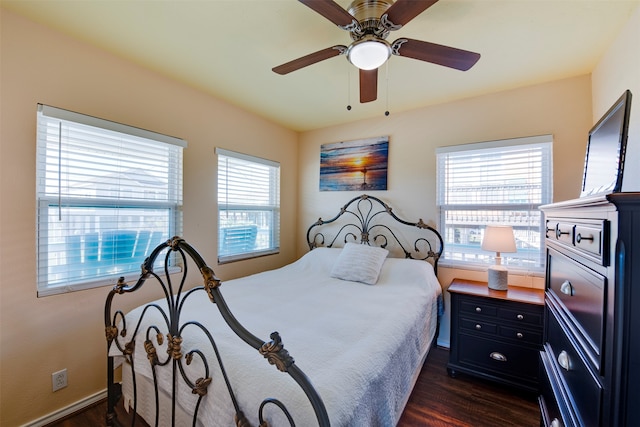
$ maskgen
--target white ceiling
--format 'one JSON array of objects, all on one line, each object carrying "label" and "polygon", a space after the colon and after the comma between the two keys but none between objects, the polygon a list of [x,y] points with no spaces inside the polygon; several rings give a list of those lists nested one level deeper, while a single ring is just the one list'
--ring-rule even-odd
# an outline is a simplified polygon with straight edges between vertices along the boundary
[{"label": "white ceiling", "polygon": [[[272,67],[330,46],[350,43],[349,34],[296,0],[1,0],[3,7],[109,51],[295,130],[302,131],[378,116],[383,120],[385,110],[395,113],[415,108],[498,91],[590,73],[636,7],[640,6],[640,0],[441,0],[390,36],[388,40],[407,37],[474,51],[482,55],[478,63],[468,71],[464,72],[393,55],[387,64],[379,70],[378,101],[359,104],[357,71],[342,55],[282,76],[271,72]],[[351,0],[336,0],[346,10]]]}]

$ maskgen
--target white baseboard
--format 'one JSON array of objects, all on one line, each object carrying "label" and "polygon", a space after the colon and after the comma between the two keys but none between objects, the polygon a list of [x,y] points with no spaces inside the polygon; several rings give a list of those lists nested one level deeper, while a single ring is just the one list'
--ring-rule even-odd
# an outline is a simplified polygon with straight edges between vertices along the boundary
[{"label": "white baseboard", "polygon": [[87,397],[68,406],[55,411],[38,419],[23,425],[22,427],[41,427],[59,420],[69,415],[79,411],[100,401],[107,398],[107,389]]},{"label": "white baseboard", "polygon": [[450,341],[448,340],[438,338],[437,343],[438,346],[441,347],[450,348]]}]

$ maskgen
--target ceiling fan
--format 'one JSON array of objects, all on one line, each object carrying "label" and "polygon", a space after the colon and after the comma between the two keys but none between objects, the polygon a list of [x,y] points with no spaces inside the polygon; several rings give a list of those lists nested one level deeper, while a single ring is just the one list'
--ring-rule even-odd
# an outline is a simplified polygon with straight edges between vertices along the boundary
[{"label": "ceiling fan", "polygon": [[389,44],[386,39],[390,32],[401,28],[439,0],[354,0],[346,11],[333,0],[298,0],[302,3],[335,24],[340,28],[349,32],[353,41],[349,46],[340,45],[332,46],[299,58],[273,68],[274,72],[283,75],[339,55],[346,55],[349,61],[359,69],[360,91],[360,102],[365,103],[377,100],[378,67],[385,63],[392,54],[428,62],[463,71],[470,69],[480,58],[480,54],[455,48],[408,38],[400,38]]}]

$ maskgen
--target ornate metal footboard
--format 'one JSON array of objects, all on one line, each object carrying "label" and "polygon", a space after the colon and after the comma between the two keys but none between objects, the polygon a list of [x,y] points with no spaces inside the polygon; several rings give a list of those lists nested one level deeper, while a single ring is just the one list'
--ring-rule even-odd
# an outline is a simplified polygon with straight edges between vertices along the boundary
[{"label": "ornate metal footboard", "polygon": [[[293,359],[285,349],[277,332],[272,332],[270,341],[263,341],[244,328],[230,311],[220,290],[221,283],[196,250],[179,237],[174,238],[158,246],[143,263],[141,276],[133,286],[127,286],[122,278],[108,295],[105,306],[105,328],[108,353],[108,406],[106,420],[109,426],[120,426],[115,409],[121,394],[121,385],[115,382],[116,355],[125,359],[127,367],[122,368],[135,370],[133,352],[144,350],[153,375],[155,390],[155,425],[159,425],[158,375],[160,370],[169,370],[173,389],[168,392],[172,396],[171,425],[176,425],[176,391],[179,383],[188,387],[193,395],[193,408],[188,410],[193,416],[192,425],[196,425],[203,399],[217,397],[207,395],[212,381],[223,381],[234,407],[236,425],[244,427],[250,425],[242,410],[257,410],[260,426],[267,426],[263,416],[264,407],[274,405],[282,411],[291,425],[295,425],[289,410],[278,399],[266,398],[258,408],[240,408],[233,390],[232,382],[224,368],[214,337],[199,323],[190,319],[183,320],[180,316],[186,300],[190,298],[202,298],[201,292],[206,292],[210,300],[218,309],[222,317],[237,336],[255,349],[279,370],[291,376],[304,392],[312,406],[320,426],[329,426],[329,420],[324,403],[306,375],[297,367]],[[155,278],[165,295],[166,305],[151,303],[144,307],[141,317],[132,325],[128,325],[124,312],[113,308],[115,297],[139,290],[147,280]],[[183,343],[183,334],[187,328],[195,328],[208,337],[208,344],[215,355],[215,360],[207,360],[202,348],[188,348]],[[187,272],[187,256],[194,261],[204,280],[204,285],[184,291]],[[183,267],[182,278],[176,290],[169,274],[169,258],[177,254],[181,258]],[[142,327],[140,321],[147,311],[160,312],[162,321],[158,324]],[[156,259],[162,252],[166,252],[164,267],[166,283],[153,270]],[[195,376],[187,367],[197,358],[203,371]],[[212,363],[217,363],[223,378],[211,378]],[[144,349],[136,347],[136,338],[139,334],[145,338]],[[231,424],[231,420],[220,420],[225,424]],[[132,406],[136,413],[137,400]],[[135,374],[132,387],[136,388]],[[166,352],[158,351],[161,346]]]},{"label": "ornate metal footboard", "polygon": [[[322,246],[330,247],[351,241],[370,245],[374,244],[387,249],[399,249],[406,258],[425,260],[431,263],[437,274],[437,264],[444,247],[443,239],[437,230],[426,224],[420,219],[416,222],[407,221],[396,216],[389,205],[378,198],[365,194],[352,199],[344,205],[336,216],[328,220],[320,219],[309,227],[307,233],[307,241],[310,249]],[[412,243],[399,234],[402,229],[397,223],[401,224],[412,230]],[[415,238],[416,228],[425,233]],[[324,229],[330,229],[330,233],[320,230],[320,226]],[[334,228],[327,227],[335,224]],[[334,235],[327,239],[328,235]]]}]

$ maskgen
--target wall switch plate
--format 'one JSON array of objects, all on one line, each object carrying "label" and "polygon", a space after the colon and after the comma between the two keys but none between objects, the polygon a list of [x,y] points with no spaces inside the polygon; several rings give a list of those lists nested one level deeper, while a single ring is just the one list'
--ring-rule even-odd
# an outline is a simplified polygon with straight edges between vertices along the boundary
[{"label": "wall switch plate", "polygon": [[66,368],[59,371],[52,373],[52,391],[54,392],[59,390],[65,387],[67,387],[67,372]]}]

